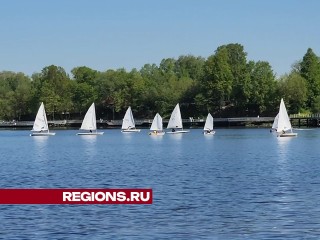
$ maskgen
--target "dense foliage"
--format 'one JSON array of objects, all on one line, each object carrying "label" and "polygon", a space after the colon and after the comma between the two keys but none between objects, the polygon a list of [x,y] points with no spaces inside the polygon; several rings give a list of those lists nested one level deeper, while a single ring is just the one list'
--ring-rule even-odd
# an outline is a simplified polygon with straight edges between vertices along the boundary
[{"label": "dense foliage", "polygon": [[7,120],[32,120],[41,102],[44,102],[49,119],[81,118],[93,101],[96,105],[98,118],[109,119],[121,119],[128,106],[132,106],[136,118],[151,117],[157,112],[167,119],[176,103],[180,103],[183,117],[203,117],[209,112],[217,117],[256,116],[274,116],[277,111],[281,97],[284,97],[289,113],[296,113],[306,111],[319,113],[320,109],[320,64],[319,57],[309,48],[302,60],[294,65],[291,72],[277,79],[269,63],[265,61],[249,61],[242,45],[238,44],[229,44],[218,47],[214,54],[206,59],[190,55],[186,56],[181,56],[177,59],[170,58],[162,60],[159,66],[152,64],[146,64],[139,70],[133,69],[129,72],[124,69],[112,70],[101,72],[83,66],[72,69],[70,77],[62,67],[52,65],[43,68],[40,73],[36,73],[29,77],[22,73],[6,72],[0,72],[0,119]]}]

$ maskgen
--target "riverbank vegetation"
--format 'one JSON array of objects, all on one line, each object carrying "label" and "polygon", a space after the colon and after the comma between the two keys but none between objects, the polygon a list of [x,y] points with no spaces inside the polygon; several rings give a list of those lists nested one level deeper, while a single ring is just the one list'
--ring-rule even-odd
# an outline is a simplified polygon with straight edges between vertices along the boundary
[{"label": "riverbank vegetation", "polygon": [[314,113],[320,113],[320,64],[319,57],[309,48],[301,60],[293,65],[291,72],[277,78],[270,64],[266,61],[249,61],[243,46],[239,44],[229,44],[218,47],[213,55],[206,58],[189,55],[181,56],[177,59],[169,58],[163,59],[159,65],[153,64],[146,64],[140,69],[133,69],[129,71],[123,69],[99,71],[83,66],[72,69],[70,77],[62,67],[53,65],[44,67],[39,73],[35,73],[30,77],[22,73],[4,71],[0,73],[0,120],[33,120],[40,103],[44,102],[49,119],[58,119],[81,118],[93,101],[96,105],[98,118],[107,119],[121,119],[128,106],[132,106],[136,118],[152,118],[158,111],[165,119],[169,116],[176,103],[180,102],[182,117],[199,117],[206,116],[209,111],[214,117],[261,116],[275,116],[282,96],[285,100],[289,113],[307,112]]}]

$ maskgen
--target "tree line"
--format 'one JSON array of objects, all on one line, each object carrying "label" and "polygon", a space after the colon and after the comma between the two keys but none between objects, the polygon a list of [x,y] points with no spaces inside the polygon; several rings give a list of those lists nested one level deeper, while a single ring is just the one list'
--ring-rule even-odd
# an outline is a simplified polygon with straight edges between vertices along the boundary
[{"label": "tree line", "polygon": [[204,117],[209,112],[215,117],[259,116],[275,116],[279,106],[280,98],[284,98],[289,113],[320,113],[320,60],[310,47],[301,60],[293,65],[290,73],[277,77],[268,61],[249,61],[242,45],[236,43],[219,46],[213,54],[207,58],[198,57],[191,55],[181,56],[177,59],[171,58],[163,59],[159,65],[153,64],[145,64],[140,70],[134,69],[127,71],[123,69],[98,71],[85,66],[72,68],[70,77],[62,67],[53,65],[44,67],[39,73],[35,73],[30,77],[24,74],[6,71],[0,72],[0,120],[33,120],[41,101],[45,103],[48,119],[81,119],[93,101],[96,105],[97,117],[104,119],[121,119],[128,106],[132,107],[136,118],[152,118],[158,111],[164,118],[168,118],[176,103],[180,103],[183,117]]}]

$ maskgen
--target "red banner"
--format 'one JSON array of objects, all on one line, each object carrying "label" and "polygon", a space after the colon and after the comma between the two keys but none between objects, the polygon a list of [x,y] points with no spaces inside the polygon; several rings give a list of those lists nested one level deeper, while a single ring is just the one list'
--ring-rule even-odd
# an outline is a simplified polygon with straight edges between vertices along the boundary
[{"label": "red banner", "polygon": [[0,189],[0,204],[152,204],[152,189]]}]

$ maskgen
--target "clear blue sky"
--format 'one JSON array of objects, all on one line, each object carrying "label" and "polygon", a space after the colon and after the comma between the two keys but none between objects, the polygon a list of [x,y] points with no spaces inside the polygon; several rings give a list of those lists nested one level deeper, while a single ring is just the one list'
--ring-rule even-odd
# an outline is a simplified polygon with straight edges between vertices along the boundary
[{"label": "clear blue sky", "polygon": [[135,68],[140,69],[145,63],[154,63],[159,64],[162,59],[171,57],[177,58],[181,55],[191,54],[197,56],[207,57],[213,53],[219,45],[231,43],[239,43],[244,46],[250,60],[267,60],[278,75],[289,72],[293,63],[303,57],[309,46],[320,56],[320,0],[269,0],[265,1],[255,0],[148,0],[56,0],[52,1],[42,0],[2,0],[1,4],[0,23],[0,71],[7,70],[16,72],[20,71],[30,75],[35,72],[40,72],[43,67],[53,64],[63,67],[68,73],[73,68],[79,66],[87,66],[100,71],[124,67],[128,70]]}]

